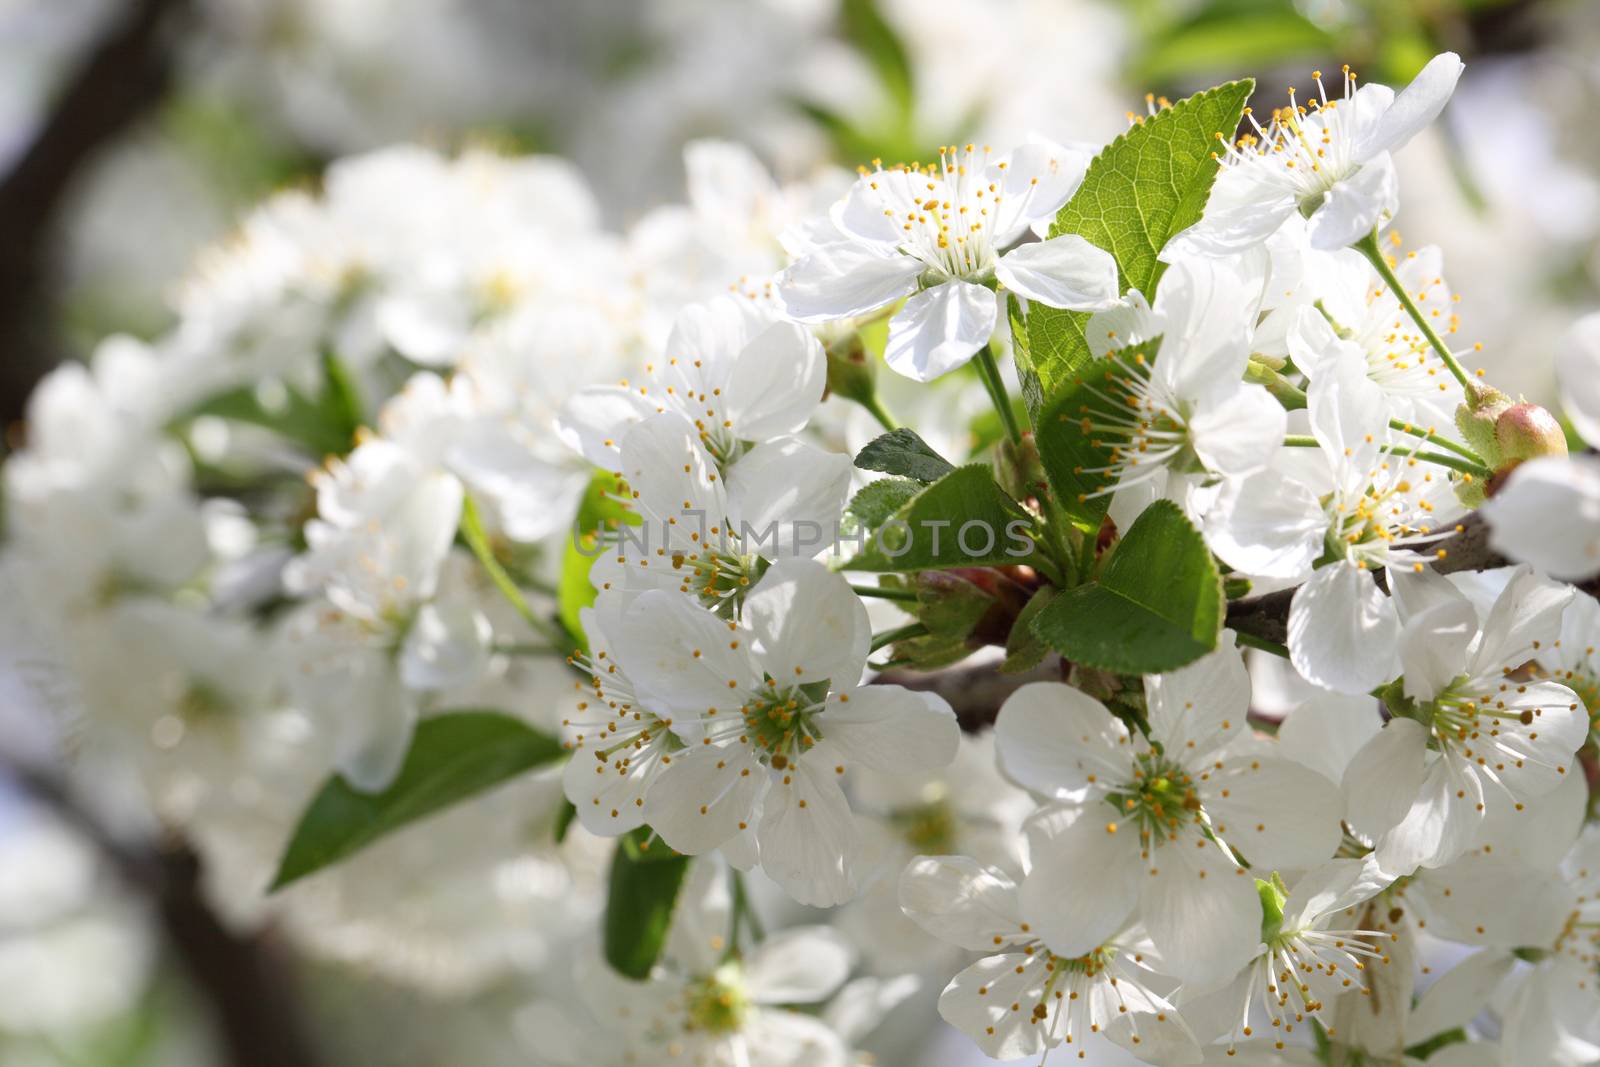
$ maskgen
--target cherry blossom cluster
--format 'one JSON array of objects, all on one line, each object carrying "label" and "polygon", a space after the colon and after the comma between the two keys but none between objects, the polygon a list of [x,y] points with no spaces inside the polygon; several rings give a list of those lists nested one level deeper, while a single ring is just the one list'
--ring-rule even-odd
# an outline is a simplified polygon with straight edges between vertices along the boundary
[{"label": "cherry blossom cluster", "polygon": [[[1588,817],[1600,694],[1600,605],[1580,583],[1600,571],[1600,475],[1548,410],[1498,390],[1477,371],[1439,249],[1405,250],[1392,154],[1440,116],[1464,67],[1445,53],[1398,93],[1345,70],[1270,112],[1247,108],[1241,82],[1149,111],[1113,144],[947,145],[933,159],[778,185],[743,148],[699,142],[686,155],[691,200],[609,232],[573,169],[556,160],[394,149],[336,164],[319,192],[285,192],[259,209],[180,291],[177,327],[155,343],[107,340],[90,366],[58,370],[33,398],[25,446],[6,462],[6,590],[29,621],[24,666],[58,714],[73,774],[132,764],[122,790],[198,842],[241,922],[275,914],[316,951],[459,992],[520,972],[535,990],[513,1019],[546,1063],[851,1064],[883,1018],[923,1002],[996,1059],[1131,1055],[1149,1064],[1589,1064],[1600,1054],[1600,834]],[[361,797],[403,822],[453,788],[472,798],[286,890],[298,844],[336,818],[312,796]],[[1581,321],[1557,362],[1574,437],[1600,445],[1600,320]],[[510,730],[480,779],[429,728],[480,720],[487,708]],[[509,786],[495,761],[545,741]]]}]

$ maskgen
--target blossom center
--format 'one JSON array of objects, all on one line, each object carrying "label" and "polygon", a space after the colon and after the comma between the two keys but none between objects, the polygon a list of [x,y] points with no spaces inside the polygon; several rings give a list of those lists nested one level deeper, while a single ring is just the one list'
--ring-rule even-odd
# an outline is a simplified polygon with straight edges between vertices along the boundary
[{"label": "blossom center", "polygon": [[814,718],[826,701],[829,685],[826,681],[799,686],[779,687],[775,681],[769,681],[767,688],[750,693],[741,708],[746,735],[773,769],[783,770],[823,738]]},{"label": "blossom center", "polygon": [[718,969],[714,974],[692,984],[686,990],[686,1029],[713,1034],[725,1034],[742,1030],[749,1008],[749,1001],[740,981],[737,967],[731,964]]},{"label": "blossom center", "polygon": [[1184,824],[1196,818],[1201,809],[1201,803],[1187,771],[1179,764],[1158,753],[1150,752],[1137,757],[1132,781],[1120,789],[1109,793],[1106,799],[1117,811],[1122,820],[1134,823],[1139,829],[1141,837],[1159,843],[1179,834]]}]

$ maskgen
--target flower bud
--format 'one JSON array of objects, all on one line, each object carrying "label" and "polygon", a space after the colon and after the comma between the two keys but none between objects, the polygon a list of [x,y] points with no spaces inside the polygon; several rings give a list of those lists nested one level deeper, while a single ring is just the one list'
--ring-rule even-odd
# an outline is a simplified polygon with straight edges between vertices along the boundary
[{"label": "flower bud", "polygon": [[1529,459],[1543,456],[1566,455],[1568,451],[1565,435],[1557,420],[1544,408],[1536,404],[1522,402],[1505,409],[1495,421],[1495,438],[1499,451],[1500,467]]}]

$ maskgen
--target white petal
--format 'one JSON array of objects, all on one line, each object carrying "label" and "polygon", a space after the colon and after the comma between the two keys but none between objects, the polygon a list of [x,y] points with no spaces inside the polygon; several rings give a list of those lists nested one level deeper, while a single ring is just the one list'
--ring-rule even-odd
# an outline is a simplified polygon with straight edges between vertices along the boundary
[{"label": "white petal", "polygon": [[1354,147],[1361,158],[1370,158],[1378,153],[1398,150],[1439,115],[1453,93],[1465,65],[1454,52],[1445,52],[1435,56],[1382,114],[1375,128]]},{"label": "white petal", "polygon": [[1331,858],[1341,839],[1340,815],[1344,804],[1337,784],[1292,760],[1267,757],[1235,757],[1214,760],[1202,791],[1204,806],[1218,832],[1229,844],[1261,869],[1303,869]]},{"label": "white petal", "polygon": [[1239,479],[1229,481],[1205,517],[1204,530],[1208,546],[1230,566],[1255,577],[1294,580],[1310,575],[1313,563],[1321,554],[1328,521],[1319,499],[1302,483],[1270,468]]},{"label": "white petal", "polygon": [[1472,653],[1469,671],[1476,677],[1497,680],[1506,667],[1514,668],[1535,657],[1541,648],[1551,647],[1560,638],[1562,617],[1575,592],[1570,585],[1551,581],[1523,565],[1514,571],[1484,620],[1482,634]]},{"label": "white petal", "polygon": [[1219,849],[1209,843],[1197,848],[1195,841],[1183,837],[1153,850],[1150,873],[1144,876],[1140,900],[1140,916],[1168,971],[1182,981],[1201,988],[1229,979],[1252,958],[1260,941],[1261,904],[1253,879],[1228,862]]},{"label": "white petal", "polygon": [[1174,237],[1169,244],[1169,249],[1214,256],[1230,255],[1267,241],[1295,211],[1294,200],[1285,187],[1276,183],[1262,180],[1253,167],[1224,168],[1213,185],[1202,220]]},{"label": "white petal", "polygon": [[1503,949],[1552,944],[1557,939],[1576,902],[1573,889],[1558,877],[1542,876],[1515,862],[1477,852],[1465,855],[1435,870],[1418,870],[1413,887],[1406,893],[1433,934],[1457,942]]},{"label": "white petal", "polygon": [[923,264],[914,258],[851,242],[817,245],[782,274],[778,289],[787,314],[798,322],[825,322],[858,316],[882,307],[914,292]]},{"label": "white petal", "polygon": [[1600,446],[1600,313],[1592,313],[1579,319],[1562,338],[1556,353],[1556,370],[1561,389],[1562,405],[1577,431],[1591,446]]},{"label": "white petal", "polygon": [[798,903],[827,908],[849,901],[857,891],[855,867],[860,849],[860,835],[832,767],[816,766],[817,760],[801,759],[769,788],[758,833],[762,866],[766,873]]},{"label": "white petal", "polygon": [[832,542],[844,506],[854,468],[849,455],[826,451],[796,437],[787,437],[760,444],[742,456],[726,471],[725,479],[731,528],[740,539],[743,550],[768,557],[795,554],[809,558]]},{"label": "white petal", "polygon": [[1369,235],[1398,210],[1398,180],[1392,162],[1386,154],[1362,165],[1354,175],[1339,182],[1324,195],[1324,201],[1311,217],[1307,227],[1312,248],[1331,251],[1347,247]]},{"label": "white petal", "polygon": [[1406,1031],[1406,1041],[1418,1044],[1438,1034],[1469,1024],[1487,1004],[1493,992],[1511,971],[1515,961],[1507,951],[1483,950],[1457,963],[1426,991],[1412,1012]]},{"label": "white petal", "polygon": [[1179,670],[1146,677],[1144,685],[1152,734],[1175,758],[1185,761],[1204,759],[1244,732],[1251,698],[1250,680],[1232,630],[1224,630],[1217,649]]},{"label": "white petal", "polygon": [[744,609],[747,621],[760,642],[760,661],[764,672],[780,684],[802,684],[830,680],[836,690],[854,687],[862,676],[871,640],[871,630],[866,611],[844,577],[811,560],[786,559],[774,563],[746,598]]},{"label": "white petal", "polygon": [[1120,781],[1129,774],[1128,729],[1098,702],[1074,687],[1052,682],[1035,682],[1020,687],[1002,705],[995,724],[996,757],[1002,773],[1016,785],[1055,800],[1080,796],[1094,777],[1108,783]]},{"label": "white petal", "polygon": [[822,399],[826,383],[826,361],[821,345],[809,330],[792,323],[776,322],[760,333],[739,352],[728,382],[725,412],[741,440],[764,441],[803,430]]},{"label": "white petal", "polygon": [[437,690],[466,685],[477,679],[487,665],[492,632],[488,619],[469,603],[453,601],[427,604],[419,610],[408,631],[399,658],[400,678],[411,689]]},{"label": "white petal", "polygon": [[[1320,772],[1334,782],[1341,782],[1348,766],[1357,752],[1378,733],[1382,725],[1378,702],[1367,695],[1353,696],[1317,690],[1287,716],[1278,733],[1279,750],[1282,755]],[[1344,811],[1342,799],[1338,810]]]},{"label": "white petal", "polygon": [[852,1061],[843,1041],[829,1026],[817,1018],[796,1012],[771,1009],[755,1009],[745,1023],[743,1035],[750,1063],[768,1067],[850,1067]]},{"label": "white petal", "polygon": [[687,715],[701,715],[713,708],[732,716],[761,679],[747,655],[744,641],[738,649],[731,648],[730,632],[724,621],[677,592],[654,590],[641,594],[625,612],[613,636],[623,668],[630,679],[674,710]]},{"label": "white petal", "polygon": [[1470,602],[1463,599],[1440,604],[1408,620],[1400,635],[1399,654],[1406,696],[1425,703],[1431,701],[1460,675],[1466,663],[1468,646],[1477,635],[1478,623],[1477,612]]},{"label": "white petal", "polygon": [[951,280],[914,295],[891,320],[885,358],[891,370],[917,381],[928,382],[965,364],[990,340],[997,320],[996,295],[984,287],[960,280]]},{"label": "white petal", "polygon": [[1036,1057],[1046,1049],[1046,1029],[1032,1019],[1032,1006],[1045,999],[1044,986],[1051,973],[1042,964],[1042,953],[1031,957],[1018,952],[987,957],[959,972],[941,994],[938,1004],[939,1014],[949,1024],[971,1037],[985,1054],[993,1058],[1010,1061],[1022,1057]]},{"label": "white petal", "polygon": [[890,685],[870,685],[837,694],[813,720],[826,740],[852,762],[886,773],[899,775],[927,773],[947,767],[954,759],[960,743],[960,730],[953,711],[941,697]]},{"label": "white petal", "polygon": [[[1512,473],[1506,485],[1480,509],[1491,528],[1490,546],[1514,559],[1524,561],[1557,578],[1576,581],[1600,572],[1600,464],[1589,458],[1546,457],[1522,463]],[[1563,515],[1563,521],[1550,522],[1551,515]]]},{"label": "white petal", "polygon": [[1044,241],[1025,244],[1002,256],[995,265],[996,276],[1007,289],[1051,307],[1083,311],[1099,311],[1115,306],[1121,294],[1116,262],[1110,254],[1079,235],[1067,234]]},{"label": "white petal", "polygon": [[855,953],[842,935],[827,927],[810,926],[792,928],[772,934],[747,955],[744,961],[746,985],[752,1001],[762,1004],[789,1004],[812,1003],[825,999],[847,980],[853,963]]},{"label": "white petal", "polygon": [[1287,413],[1263,386],[1242,384],[1238,388],[1212,392],[1196,409],[1188,421],[1195,453],[1209,471],[1229,477],[1246,475],[1266,467],[1281,446],[1287,426]]},{"label": "white petal", "polygon": [[1351,562],[1342,561],[1319,568],[1292,598],[1288,624],[1288,642],[1294,667],[1310,682],[1347,694],[1364,693],[1396,676],[1398,625],[1393,606],[1368,573]]},{"label": "white petal", "polygon": [[632,389],[616,386],[592,386],[581,390],[568,399],[555,423],[556,432],[562,443],[580,454],[592,464],[610,470],[618,466],[618,442],[628,426],[658,412],[656,403]]},{"label": "white petal", "polygon": [[713,460],[701,446],[695,428],[677,412],[666,412],[650,416],[626,429],[621,439],[619,470],[633,492],[635,506],[651,520],[640,532],[649,549],[662,547],[659,542],[666,532],[661,525],[674,519],[686,540],[692,531],[717,548],[721,536],[711,533],[713,526],[720,530],[726,511],[722,485]]},{"label": "white petal", "polygon": [[767,784],[768,772],[755,759],[749,745],[736,742],[721,745],[696,742],[672,757],[651,786],[644,811],[645,820],[674,850],[689,855],[699,855],[723,844],[753,823],[756,803]]},{"label": "white petal", "polygon": [[[1032,868],[1019,889],[1020,912],[1036,934],[1058,955],[1076,957],[1096,948],[1125,924],[1134,909],[1142,883],[1147,880],[1137,833],[1132,826],[1111,832],[1111,822],[1070,807],[1043,808],[1028,820],[1027,829]],[[1254,899],[1254,886],[1248,886]]]},{"label": "white petal", "polygon": [[1022,934],[1016,885],[1002,870],[980,866],[975,860],[964,856],[917,856],[906,867],[899,878],[899,900],[904,913],[939,940],[973,951],[991,950],[997,937],[1009,942],[1026,940],[1029,935]]},{"label": "white petal", "polygon": [[1413,719],[1396,718],[1389,721],[1351,759],[1343,779],[1347,818],[1355,829],[1371,838],[1377,838],[1404,818],[1423,783],[1426,771],[1428,730]]},{"label": "white petal", "polygon": [[658,730],[646,745],[627,750],[625,764],[619,755],[608,761],[597,760],[591,750],[579,748],[563,769],[563,786],[566,797],[574,806],[578,818],[586,830],[600,836],[614,836],[629,832],[643,824],[646,798],[663,766],[661,760],[665,752],[665,730]]},{"label": "white petal", "polygon": [[1396,877],[1412,873],[1418,866],[1437,867],[1455,859],[1470,847],[1483,822],[1482,786],[1477,776],[1467,771],[1462,762],[1447,754],[1432,761],[1422,785],[1405,817],[1377,841],[1375,859],[1385,872]]},{"label": "white petal", "polygon": [[399,771],[412,739],[418,709],[415,696],[403,689],[395,672],[370,661],[344,692],[344,699],[336,735],[334,765],[357,791],[369,793],[381,791],[390,785]]}]

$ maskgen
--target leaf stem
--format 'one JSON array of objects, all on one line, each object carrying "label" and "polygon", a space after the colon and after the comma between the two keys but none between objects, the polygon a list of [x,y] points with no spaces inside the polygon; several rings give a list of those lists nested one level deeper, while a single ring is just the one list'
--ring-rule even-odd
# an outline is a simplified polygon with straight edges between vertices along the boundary
[{"label": "leaf stem", "polygon": [[914,602],[918,600],[918,595],[914,590],[904,589],[894,589],[881,586],[871,586],[852,584],[851,588],[858,596],[898,601]]},{"label": "leaf stem", "polygon": [[880,633],[873,636],[869,652],[876,652],[888,645],[903,640],[923,636],[930,632],[922,622],[916,622]]},{"label": "leaf stem", "polygon": [[866,398],[857,401],[886,431],[892,432],[901,426],[883,406],[876,392]]},{"label": "leaf stem", "polygon": [[1007,394],[993,351],[992,343],[986,343],[978,352],[975,358],[977,368],[991,399],[1011,441],[1016,444],[1021,443],[1021,430]]},{"label": "leaf stem", "polygon": [[473,498],[466,494],[463,499],[461,519],[461,535],[501,594],[536,632],[554,647],[560,649],[570,649],[571,643],[564,631],[535,612],[509,574],[494,554],[483,525],[481,515]]},{"label": "leaf stem", "polygon": [[1264,650],[1285,659],[1291,658],[1289,650],[1285,645],[1243,631],[1234,630],[1238,645]]},{"label": "leaf stem", "polygon": [[1465,387],[1472,379],[1436,332],[1399,281],[1378,243],[1378,231],[1374,230],[1352,246],[1371,263],[1430,343],[1455,378]]}]

